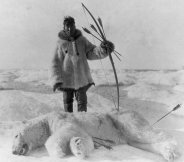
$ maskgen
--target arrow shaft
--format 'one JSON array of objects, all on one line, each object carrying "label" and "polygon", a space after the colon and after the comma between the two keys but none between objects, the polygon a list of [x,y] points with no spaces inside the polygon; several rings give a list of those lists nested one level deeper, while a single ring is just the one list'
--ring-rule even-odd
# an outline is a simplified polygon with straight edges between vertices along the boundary
[{"label": "arrow shaft", "polygon": [[[117,94],[118,104],[117,109],[119,112],[119,86],[118,79],[114,63],[112,57],[110,53],[108,53],[109,55],[110,61],[112,65],[113,69],[116,82],[117,90]],[[82,4],[83,8],[87,11],[95,23],[98,29],[102,39],[104,40],[102,41],[106,41],[106,38],[101,29],[98,23],[92,14],[82,2]]]},{"label": "arrow shaft", "polygon": [[91,13],[83,3],[82,4],[82,5],[86,10],[92,18],[97,26],[98,29],[103,39],[106,40],[103,35],[103,33],[100,28],[100,27],[97,22],[93,15]]},{"label": "arrow shaft", "polygon": [[181,106],[181,104],[176,105],[171,111],[170,111],[163,116],[154,123],[150,126],[153,126],[161,120],[167,116],[174,111],[180,108]]},{"label": "arrow shaft", "polygon": [[[88,28],[86,31],[86,28],[83,28],[83,30],[87,33],[91,35],[95,38],[101,42],[103,42],[103,41],[89,31]],[[113,52],[115,55],[119,60],[120,62],[121,60],[117,54],[116,50],[115,52],[114,50]]]},{"label": "arrow shaft", "polygon": [[152,123],[152,127],[154,125],[164,118],[169,115],[172,111],[169,112],[159,119],[153,124]]}]

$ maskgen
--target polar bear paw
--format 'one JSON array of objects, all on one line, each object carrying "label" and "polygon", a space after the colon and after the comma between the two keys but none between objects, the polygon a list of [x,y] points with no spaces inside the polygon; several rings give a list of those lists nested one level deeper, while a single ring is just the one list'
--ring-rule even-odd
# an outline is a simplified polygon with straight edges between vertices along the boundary
[{"label": "polar bear paw", "polygon": [[84,159],[82,158],[84,158],[88,155],[87,154],[85,147],[85,143],[83,142],[85,142],[83,138],[79,137],[73,137],[70,141],[70,147],[71,151],[76,157]]},{"label": "polar bear paw", "polygon": [[70,148],[72,153],[77,157],[81,159],[83,159],[89,156],[89,154],[94,148],[94,144],[92,140],[92,138],[90,138],[86,137],[88,138],[83,137],[85,138],[81,137],[73,137],[72,139],[71,137],[70,144]]},{"label": "polar bear paw", "polygon": [[164,142],[163,144],[162,142],[161,153],[162,155],[167,161],[172,162],[179,156],[179,152],[178,152],[176,147],[176,143],[170,142]]}]

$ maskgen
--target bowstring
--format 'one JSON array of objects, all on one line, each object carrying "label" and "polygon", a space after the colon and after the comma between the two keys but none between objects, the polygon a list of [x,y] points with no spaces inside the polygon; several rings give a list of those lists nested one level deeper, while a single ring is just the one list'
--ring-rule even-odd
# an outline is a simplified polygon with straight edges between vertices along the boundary
[{"label": "bowstring", "polygon": [[[102,70],[103,72],[108,85],[110,88],[110,84],[106,73],[105,70],[102,60],[101,53],[100,56],[101,57],[99,61],[100,61],[102,68]],[[116,110],[117,108],[116,104],[113,94],[112,96],[112,92],[109,88],[108,92],[109,91],[111,92],[107,94],[110,94],[112,100]],[[90,25],[86,12],[84,8],[82,6],[83,10],[83,11],[85,15],[85,19],[87,20],[88,24],[89,27]],[[95,45],[95,40],[93,36],[92,40],[93,38],[93,42]],[[97,93],[99,96],[99,92],[97,87]],[[99,101],[99,98],[98,99]]]},{"label": "bowstring", "polygon": [[[104,66],[102,62],[102,59],[100,59],[100,61],[104,75],[106,79],[108,85],[110,88],[110,84],[109,81],[107,77],[107,74],[106,74]],[[107,94],[110,94],[111,97],[115,107],[116,110],[117,108],[114,97],[112,94],[112,92],[109,88],[108,92],[109,91],[111,92]]]}]

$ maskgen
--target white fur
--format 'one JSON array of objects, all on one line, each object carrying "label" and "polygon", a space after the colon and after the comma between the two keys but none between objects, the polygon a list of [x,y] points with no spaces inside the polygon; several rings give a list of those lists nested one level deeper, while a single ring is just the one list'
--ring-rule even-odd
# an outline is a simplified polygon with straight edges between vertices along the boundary
[{"label": "white fur", "polygon": [[[94,148],[94,144],[99,143],[112,146],[115,145],[126,144],[155,153],[162,155],[166,160],[170,160],[176,158],[176,150],[177,144],[175,140],[164,132],[153,129],[145,119],[137,113],[132,111],[127,111],[122,113],[116,114],[109,114],[87,113],[78,113],[74,114],[62,112],[52,113],[46,115],[42,117],[39,117],[30,122],[30,124],[26,124],[24,128],[19,133],[23,137],[14,140],[13,148],[21,147],[20,143],[28,143],[31,149],[41,146],[45,144],[47,149],[50,156],[62,157],[68,154],[72,153],[79,158],[83,158],[87,157]],[[106,140],[111,140],[112,142],[104,141]]]},{"label": "white fur", "polygon": [[75,124],[68,123],[62,127],[51,136],[47,141],[45,145],[50,156],[62,157],[71,153],[71,151],[74,155],[78,155],[74,153],[76,153],[75,142],[74,142],[75,137],[79,137],[85,141],[83,141],[84,143],[85,151],[83,155],[83,157],[86,157],[94,148],[92,138],[82,129],[77,125]]}]

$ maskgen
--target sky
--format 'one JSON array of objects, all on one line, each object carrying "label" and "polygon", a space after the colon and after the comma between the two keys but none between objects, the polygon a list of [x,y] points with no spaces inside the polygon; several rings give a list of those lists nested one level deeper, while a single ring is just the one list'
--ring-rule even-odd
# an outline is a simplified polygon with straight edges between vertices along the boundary
[{"label": "sky", "polygon": [[[70,15],[75,18],[77,27],[82,31],[82,27],[88,27],[93,22],[89,16],[85,14],[81,5],[82,1],[93,14],[96,17],[100,16],[103,22],[105,31],[107,38],[115,44],[116,50],[122,54],[121,61],[113,56],[116,68],[141,69],[171,69],[175,68],[180,69],[184,66],[184,9],[184,0],[156,0],[152,1],[144,0],[92,0],[36,0],[0,0],[0,69],[19,68],[49,68],[56,45],[58,39],[57,34],[62,28],[63,16]],[[108,57],[102,61],[90,61],[91,68],[112,68]],[[99,42],[83,32],[84,35],[94,44],[99,45]]]}]

